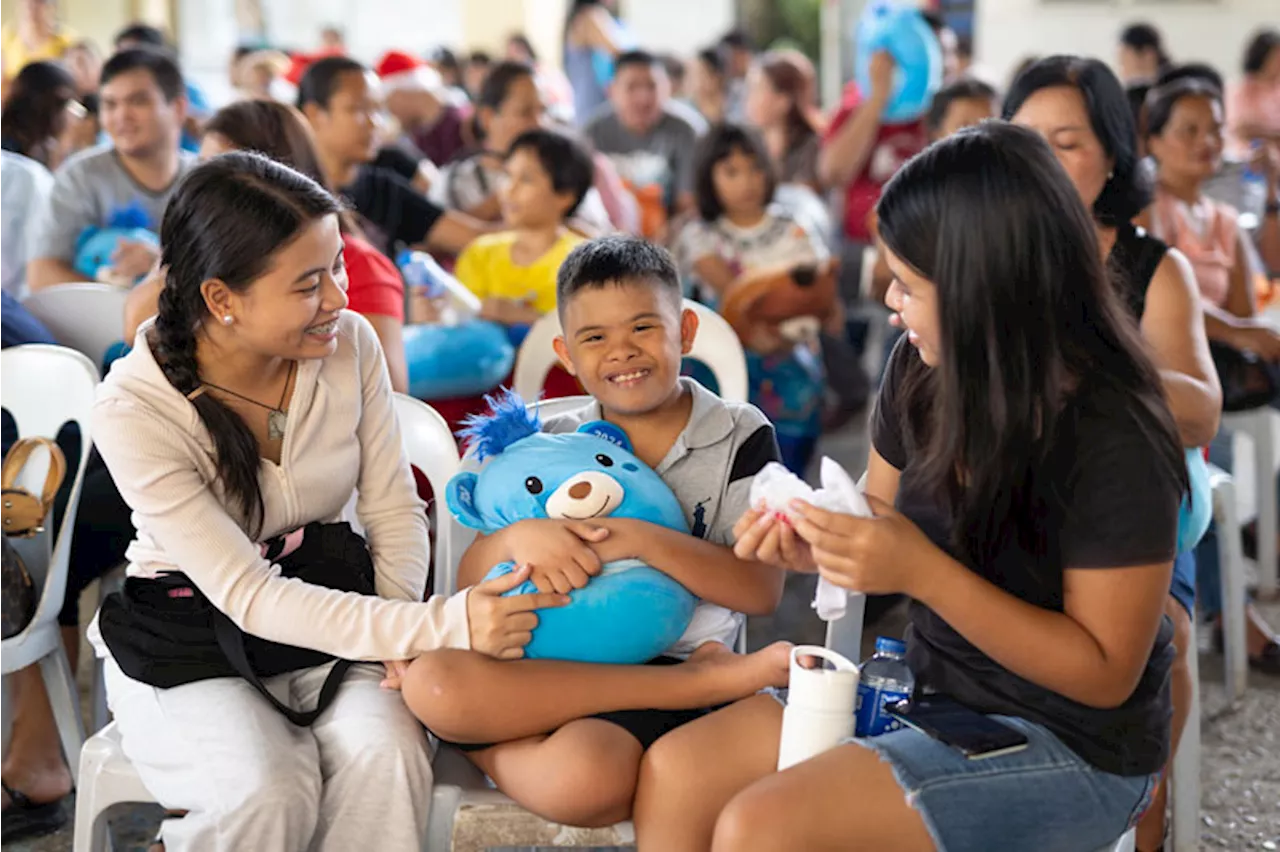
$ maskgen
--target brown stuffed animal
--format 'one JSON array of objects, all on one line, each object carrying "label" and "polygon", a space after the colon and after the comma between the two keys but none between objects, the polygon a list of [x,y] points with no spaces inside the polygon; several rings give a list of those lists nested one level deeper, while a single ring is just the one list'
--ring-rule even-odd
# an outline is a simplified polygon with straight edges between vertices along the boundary
[{"label": "brown stuffed animal", "polygon": [[818,330],[838,312],[837,263],[833,258],[816,264],[809,263],[759,269],[742,274],[730,287],[722,299],[720,311],[745,344],[756,339],[761,327],[776,330],[782,337],[793,340],[815,336]]}]

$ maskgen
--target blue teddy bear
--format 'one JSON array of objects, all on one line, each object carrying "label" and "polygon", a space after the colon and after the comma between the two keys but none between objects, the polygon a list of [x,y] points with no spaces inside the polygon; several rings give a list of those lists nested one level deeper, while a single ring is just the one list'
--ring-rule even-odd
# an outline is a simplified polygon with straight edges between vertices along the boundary
[{"label": "blue teddy bear", "polygon": [[[607,517],[633,518],[688,532],[681,504],[657,474],[632,454],[628,438],[618,427],[603,421],[586,422],[575,433],[551,434],[542,432],[539,417],[512,391],[488,400],[492,414],[469,419],[462,435],[479,461],[488,461],[478,473],[462,472],[452,478],[446,490],[446,505],[461,524],[488,534],[524,518],[582,519]],[[526,658],[637,665],[658,656],[678,640],[690,622],[698,600],[676,580],[636,559],[609,562],[584,588],[571,591],[569,605],[538,611],[539,622],[525,651]],[[510,573],[516,565],[508,561],[492,568],[486,579]],[[522,594],[537,591],[529,580],[507,594]]]},{"label": "blue teddy bear", "polygon": [[117,247],[122,240],[140,242],[150,245],[158,251],[160,246],[160,239],[153,230],[153,224],[149,215],[135,200],[131,204],[111,210],[105,227],[91,226],[84,229],[77,238],[73,267],[88,281],[97,280],[101,269],[110,266]]}]

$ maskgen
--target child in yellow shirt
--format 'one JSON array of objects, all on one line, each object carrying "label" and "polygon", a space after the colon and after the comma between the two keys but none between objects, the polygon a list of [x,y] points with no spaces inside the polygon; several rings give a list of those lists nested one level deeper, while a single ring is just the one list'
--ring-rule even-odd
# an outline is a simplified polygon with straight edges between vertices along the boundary
[{"label": "child in yellow shirt", "polygon": [[538,128],[519,135],[509,148],[505,163],[506,179],[498,191],[507,230],[478,238],[467,246],[457,260],[455,276],[482,300],[481,317],[509,326],[527,325],[556,307],[556,275],[563,260],[582,239],[568,230],[564,223],[573,214],[592,185],[595,173],[589,152],[582,145],[562,133]]}]

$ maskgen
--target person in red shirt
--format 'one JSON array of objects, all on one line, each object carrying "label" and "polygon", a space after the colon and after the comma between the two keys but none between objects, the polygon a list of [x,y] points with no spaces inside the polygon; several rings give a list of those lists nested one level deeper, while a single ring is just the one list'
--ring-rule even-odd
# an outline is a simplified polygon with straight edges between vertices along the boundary
[{"label": "person in red shirt", "polygon": [[875,53],[870,64],[870,90],[864,94],[854,82],[846,88],[842,102],[831,123],[818,162],[819,178],[824,185],[844,188],[844,233],[846,242],[860,251],[862,246],[873,242],[869,219],[884,185],[907,160],[924,149],[929,141],[923,117],[911,122],[896,124],[883,123],[881,119],[892,92],[895,64],[888,52]]}]

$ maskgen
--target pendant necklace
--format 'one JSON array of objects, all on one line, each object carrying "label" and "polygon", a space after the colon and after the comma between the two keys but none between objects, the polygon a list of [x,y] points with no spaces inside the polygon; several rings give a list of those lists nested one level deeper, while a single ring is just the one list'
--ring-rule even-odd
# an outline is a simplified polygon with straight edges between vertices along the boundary
[{"label": "pendant necklace", "polygon": [[188,396],[188,400],[193,401],[201,395],[207,389],[213,389],[232,396],[268,411],[267,424],[268,439],[274,441],[284,439],[287,420],[287,412],[284,408],[285,399],[288,392],[297,362],[292,360],[289,365],[289,370],[279,403],[273,407],[226,388],[211,383],[205,382]]}]

